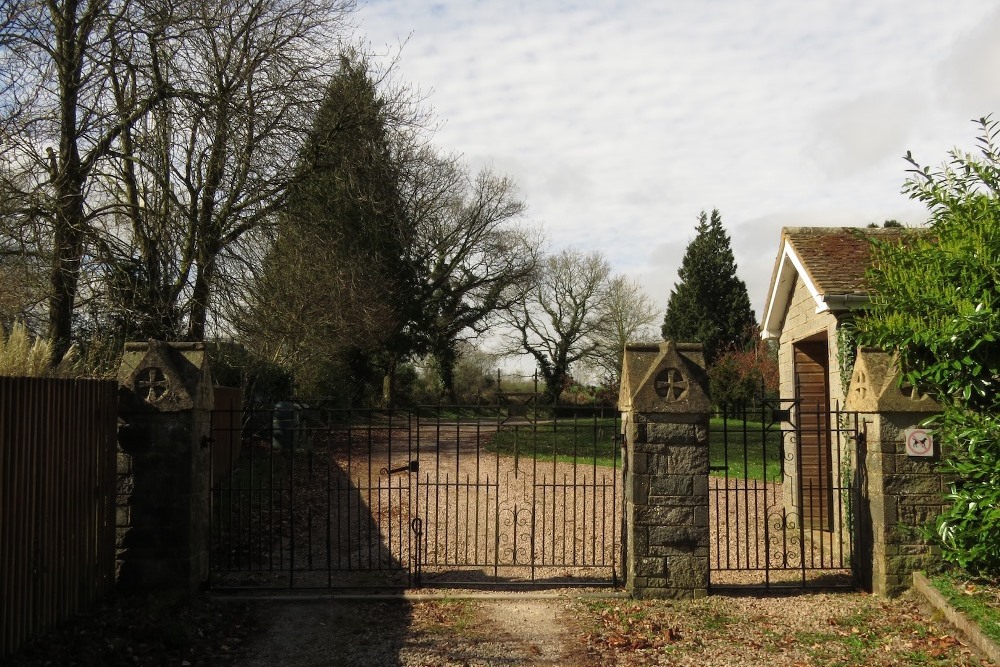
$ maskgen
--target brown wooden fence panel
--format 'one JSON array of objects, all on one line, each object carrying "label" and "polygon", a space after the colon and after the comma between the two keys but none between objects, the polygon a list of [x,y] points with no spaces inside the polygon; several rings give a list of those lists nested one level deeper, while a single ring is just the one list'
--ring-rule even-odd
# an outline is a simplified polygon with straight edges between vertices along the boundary
[{"label": "brown wooden fence panel", "polygon": [[114,516],[116,457],[117,389],[115,381],[0,377],[0,659],[9,655],[41,631],[64,620],[109,592],[114,582],[115,549]]},{"label": "brown wooden fence panel", "polygon": [[218,481],[228,475],[240,457],[242,437],[242,408],[243,394],[240,388],[217,386],[214,389],[214,405],[211,417],[211,435],[213,443],[213,482]]}]

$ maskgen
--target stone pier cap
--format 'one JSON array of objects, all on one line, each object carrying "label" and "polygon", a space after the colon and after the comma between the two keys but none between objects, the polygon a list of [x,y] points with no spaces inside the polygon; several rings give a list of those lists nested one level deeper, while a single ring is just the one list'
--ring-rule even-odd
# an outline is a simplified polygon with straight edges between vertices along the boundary
[{"label": "stone pier cap", "polygon": [[701,344],[661,341],[649,343],[635,343],[627,345],[625,349],[618,405],[619,410],[624,413],[711,413],[712,405],[705,389],[707,385],[703,348]]}]

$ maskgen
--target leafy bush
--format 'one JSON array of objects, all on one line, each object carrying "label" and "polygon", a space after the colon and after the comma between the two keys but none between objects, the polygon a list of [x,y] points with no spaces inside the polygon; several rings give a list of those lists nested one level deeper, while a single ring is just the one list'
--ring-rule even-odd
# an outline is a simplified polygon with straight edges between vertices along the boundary
[{"label": "leafy bush", "polygon": [[765,341],[758,341],[757,346],[742,350],[731,350],[723,354],[708,370],[710,389],[710,394],[716,405],[734,409],[730,416],[739,415],[739,406],[753,406],[763,398],[776,396],[778,389],[778,367],[776,357]]},{"label": "leafy bush", "polygon": [[972,573],[993,576],[1000,572],[1000,445],[1000,421],[995,416],[949,411],[943,417],[940,430],[949,435],[949,439],[960,445],[942,466],[942,470],[955,474],[957,480],[952,483],[946,497],[951,506],[937,518],[934,527],[934,535],[942,546],[945,559]]},{"label": "leafy bush", "polygon": [[903,188],[910,197],[926,204],[931,214],[929,231],[902,235],[898,240],[877,242],[873,249],[873,268],[867,276],[874,295],[869,309],[856,320],[859,342],[898,352],[904,381],[935,398],[945,409],[938,422],[938,433],[949,455],[942,468],[958,476],[946,498],[951,504],[928,533],[941,544],[944,559],[981,574],[1000,574],[1000,371],[1000,181],[1000,153],[996,145],[1000,132],[997,122],[987,118],[980,119],[979,156],[952,150],[949,161],[938,171],[920,165],[908,155],[912,174]]}]

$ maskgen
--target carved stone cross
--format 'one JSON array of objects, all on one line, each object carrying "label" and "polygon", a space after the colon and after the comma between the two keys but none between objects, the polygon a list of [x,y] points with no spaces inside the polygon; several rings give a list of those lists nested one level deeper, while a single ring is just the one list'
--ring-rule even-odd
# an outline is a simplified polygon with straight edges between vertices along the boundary
[{"label": "carved stone cross", "polygon": [[657,394],[668,402],[675,402],[681,400],[687,392],[689,385],[687,378],[676,368],[667,368],[660,372],[657,376],[654,382],[654,387]]},{"label": "carved stone cross", "polygon": [[144,370],[142,376],[136,378],[136,392],[141,395],[144,395],[145,400],[152,402],[158,399],[164,395],[168,389],[169,384],[161,369],[157,368],[151,368]]}]

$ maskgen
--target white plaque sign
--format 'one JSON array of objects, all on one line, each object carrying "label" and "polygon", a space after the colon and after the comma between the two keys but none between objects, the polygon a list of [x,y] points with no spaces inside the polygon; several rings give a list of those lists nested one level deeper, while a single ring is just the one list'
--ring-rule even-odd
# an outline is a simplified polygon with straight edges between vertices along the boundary
[{"label": "white plaque sign", "polygon": [[931,431],[919,428],[913,428],[905,430],[905,439],[906,455],[913,457],[934,457],[934,445],[933,436]]}]

